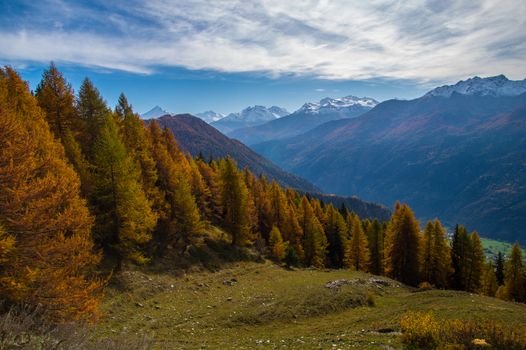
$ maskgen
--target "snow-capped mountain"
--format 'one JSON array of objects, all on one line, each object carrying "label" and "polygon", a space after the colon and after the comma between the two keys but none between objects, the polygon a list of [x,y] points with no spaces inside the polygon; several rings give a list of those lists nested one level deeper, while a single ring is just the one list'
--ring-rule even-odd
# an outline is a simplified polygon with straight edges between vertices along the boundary
[{"label": "snow-capped mountain", "polygon": [[500,97],[505,96],[517,96],[526,92],[526,79],[517,81],[509,80],[505,75],[500,75],[492,77],[482,78],[477,76],[466,80],[457,82],[455,85],[445,85],[434,89],[425,94],[426,97],[432,96],[449,97],[454,93],[457,93],[465,95],[490,96]]},{"label": "snow-capped mountain", "polygon": [[210,110],[204,112],[195,114],[195,115],[204,121],[210,124],[211,123],[219,120],[225,117],[225,115]]},{"label": "snow-capped mountain", "polygon": [[158,118],[165,115],[170,115],[170,113],[158,106],[156,106],[149,110],[149,111],[142,114],[141,113],[141,118],[144,119],[151,119]]},{"label": "snow-capped mountain", "polygon": [[310,102],[306,103],[299,109],[295,113],[318,114],[322,114],[338,112],[346,110],[361,108],[366,108],[370,109],[376,106],[379,102],[371,98],[365,97],[361,98],[354,96],[348,96],[340,98],[331,98],[327,97],[323,99],[318,102]]},{"label": "snow-capped mountain", "polygon": [[277,106],[268,107],[257,105],[255,106],[248,107],[239,112],[229,114],[225,117],[215,122],[211,123],[217,129],[224,133],[232,132],[237,129],[260,125],[265,123],[282,117],[290,113],[285,109]]},{"label": "snow-capped mountain", "polygon": [[353,96],[348,96],[340,98],[325,98],[317,102],[310,102],[306,103],[300,108],[293,113],[278,119],[272,120],[260,126],[239,129],[227,134],[231,137],[237,139],[248,145],[252,145],[262,142],[292,137],[304,133],[321,125],[327,122],[335,120],[355,118],[370,110],[376,106],[379,102],[371,98],[365,97],[361,98]]}]

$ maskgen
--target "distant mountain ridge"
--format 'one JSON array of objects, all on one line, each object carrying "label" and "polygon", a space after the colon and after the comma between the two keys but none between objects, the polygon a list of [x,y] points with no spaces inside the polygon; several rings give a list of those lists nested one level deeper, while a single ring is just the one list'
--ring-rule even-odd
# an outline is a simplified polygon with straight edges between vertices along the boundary
[{"label": "distant mountain ridge", "polygon": [[310,194],[327,202],[339,206],[344,202],[350,210],[354,211],[364,218],[377,218],[381,220],[387,220],[390,215],[390,210],[379,204],[363,201],[355,197],[343,197],[319,194],[320,189],[300,177],[284,171],[274,164],[253,151],[238,141],[230,139],[200,119],[191,115],[163,116],[157,120],[162,127],[169,128],[173,133],[179,145],[186,151],[195,156],[202,154],[205,159],[216,159],[230,156],[237,161],[238,165],[242,167],[247,167],[256,175],[264,174],[268,179],[273,179],[283,186],[293,188]]},{"label": "distant mountain ridge", "polygon": [[140,115],[142,119],[146,120],[158,118],[165,115],[169,115],[171,114],[159,106],[157,105],[147,112],[144,113]]},{"label": "distant mountain ridge", "polygon": [[430,91],[423,96],[428,97],[435,96],[446,97],[450,97],[454,93],[466,95],[491,96],[499,97],[510,96],[516,96],[526,92],[526,79],[517,81],[509,80],[505,75],[500,75],[492,77],[482,78],[477,76],[466,80],[467,81],[460,81],[454,85],[447,85],[436,88]]},{"label": "distant mountain ridge", "polygon": [[226,116],[220,113],[217,113],[211,110],[196,114],[194,115],[198,117],[209,124],[213,122],[217,121],[225,117]]},{"label": "distant mountain ridge", "polygon": [[520,89],[502,91],[507,82],[500,77],[496,79],[469,79],[469,89],[461,82],[454,85],[438,88],[420,98],[408,101],[390,100],[381,103],[358,118],[332,121],[295,137],[252,145],[255,150],[284,168],[311,181],[326,192],[358,196],[364,199],[389,205],[398,200],[408,203],[420,218],[432,219],[436,216],[450,225],[462,223],[484,235],[502,240],[526,242],[526,197],[526,93],[510,95],[520,93]]},{"label": "distant mountain ridge", "polygon": [[361,98],[353,96],[347,96],[340,98],[325,98],[317,102],[306,103],[296,111],[291,114],[276,120],[273,120],[265,124],[254,127],[240,129],[227,133],[230,137],[237,139],[246,144],[250,145],[266,141],[273,140],[282,139],[295,136],[308,131],[326,122],[334,120],[343,119],[354,118],[368,111],[378,104],[376,100],[366,97]]},{"label": "distant mountain ridge", "polygon": [[210,124],[225,134],[233,131],[237,129],[242,128],[261,125],[269,121],[277,119],[289,114],[289,112],[284,108],[276,106],[272,106],[268,108],[264,106],[256,105],[244,109],[240,112],[229,114],[225,117]]}]

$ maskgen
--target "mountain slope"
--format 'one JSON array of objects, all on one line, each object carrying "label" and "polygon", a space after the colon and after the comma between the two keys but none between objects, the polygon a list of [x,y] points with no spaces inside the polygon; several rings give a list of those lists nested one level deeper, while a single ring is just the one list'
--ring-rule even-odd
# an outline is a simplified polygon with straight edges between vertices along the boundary
[{"label": "mountain slope", "polygon": [[299,109],[293,113],[280,119],[274,120],[260,126],[240,129],[228,133],[229,136],[239,140],[246,144],[250,145],[266,141],[286,138],[301,134],[322,124],[329,121],[356,117],[368,111],[379,103],[372,98],[360,98],[352,96],[348,96],[339,99],[325,98],[316,103],[306,103]]},{"label": "mountain slope", "polygon": [[352,194],[368,200],[389,204],[397,200],[408,202],[421,218],[439,217],[449,224],[462,223],[486,236],[512,241],[517,239],[526,242],[526,232],[520,228],[526,227],[526,93],[519,96],[499,96],[491,93],[477,94],[461,94],[454,92],[448,97],[428,95],[412,101],[385,101],[364,115],[355,119],[329,122],[309,132],[294,138],[255,145],[254,149],[284,168],[308,179],[326,191],[343,195]]},{"label": "mountain slope", "polygon": [[184,115],[164,116],[157,120],[162,127],[170,129],[173,133],[180,146],[187,152],[189,152],[195,157],[201,152],[205,159],[215,159],[225,157],[229,155],[236,160],[240,167],[247,167],[253,171],[257,175],[263,174],[269,178],[274,179],[283,186],[290,187],[310,192],[317,192],[320,190],[308,182],[296,176],[286,172],[253,151],[238,141],[230,139],[200,119],[191,115],[185,114]]},{"label": "mountain slope", "polygon": [[225,117],[210,124],[212,125],[223,133],[231,132],[237,129],[254,126],[257,126],[282,117],[289,114],[287,110],[283,108],[275,106],[268,108],[256,105],[256,106],[246,108],[240,112],[236,113],[231,113]]}]

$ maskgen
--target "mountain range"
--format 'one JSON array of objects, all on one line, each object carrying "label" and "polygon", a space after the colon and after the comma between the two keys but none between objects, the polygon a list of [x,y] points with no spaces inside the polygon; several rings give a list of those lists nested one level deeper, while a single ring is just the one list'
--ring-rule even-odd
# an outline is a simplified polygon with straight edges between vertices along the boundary
[{"label": "mountain range", "polygon": [[146,120],[158,118],[165,115],[167,115],[171,114],[159,106],[155,106],[150,110],[140,115],[142,119]]},{"label": "mountain range", "polygon": [[241,128],[257,126],[282,117],[289,114],[287,110],[283,108],[275,106],[268,108],[264,106],[256,105],[244,109],[240,112],[235,113],[231,113],[225,117],[211,123],[211,125],[225,134]]},{"label": "mountain range", "polygon": [[525,243],[526,211],[526,149],[526,81],[511,81],[503,76],[486,78],[473,78],[453,85],[440,87],[419,98],[409,101],[391,100],[383,102],[357,118],[331,121],[301,135],[253,145],[253,149],[285,169],[305,178],[329,193],[358,196],[368,200],[391,205],[397,200],[408,203],[420,218],[427,219],[438,217],[450,225],[462,223],[484,235],[509,241],[520,240]]},{"label": "mountain range", "polygon": [[238,141],[229,138],[200,119],[191,115],[185,114],[172,116],[166,115],[157,119],[160,125],[171,130],[182,149],[195,157],[200,154],[207,160],[230,156],[237,162],[240,167],[248,167],[255,175],[264,175],[271,180],[275,180],[281,185],[299,190],[321,199],[328,203],[332,203],[340,207],[344,202],[348,209],[353,211],[362,217],[377,218],[381,220],[388,220],[391,211],[384,206],[370,202],[366,202],[356,197],[326,196],[319,193],[320,189],[309,182],[297,176],[283,170]]},{"label": "mountain range", "polygon": [[298,135],[308,131],[322,124],[333,120],[355,118],[368,111],[378,104],[378,101],[366,97],[360,98],[353,96],[338,98],[326,98],[314,103],[305,103],[300,109],[289,115],[255,127],[240,128],[231,132],[227,132],[228,136],[237,139],[246,144],[250,145],[266,141],[286,138]]}]

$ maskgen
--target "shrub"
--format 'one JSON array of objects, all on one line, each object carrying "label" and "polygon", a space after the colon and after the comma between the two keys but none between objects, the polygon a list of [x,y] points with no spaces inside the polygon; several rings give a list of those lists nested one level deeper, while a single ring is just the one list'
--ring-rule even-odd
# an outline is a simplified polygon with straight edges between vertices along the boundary
[{"label": "shrub", "polygon": [[439,339],[440,333],[439,324],[432,313],[409,312],[403,316],[400,322],[402,333],[402,342],[410,349],[436,349],[439,343]]},{"label": "shrub", "polygon": [[497,321],[485,320],[472,321],[466,320],[456,320],[446,321],[440,324],[431,313],[421,313],[409,312],[401,318],[402,341],[408,349],[472,350],[479,349],[504,350],[521,350],[526,349],[526,327],[510,326]]},{"label": "shrub", "polygon": [[432,285],[428,282],[427,281],[425,282],[421,282],[418,286],[419,289],[422,290],[429,290],[433,289]]}]

